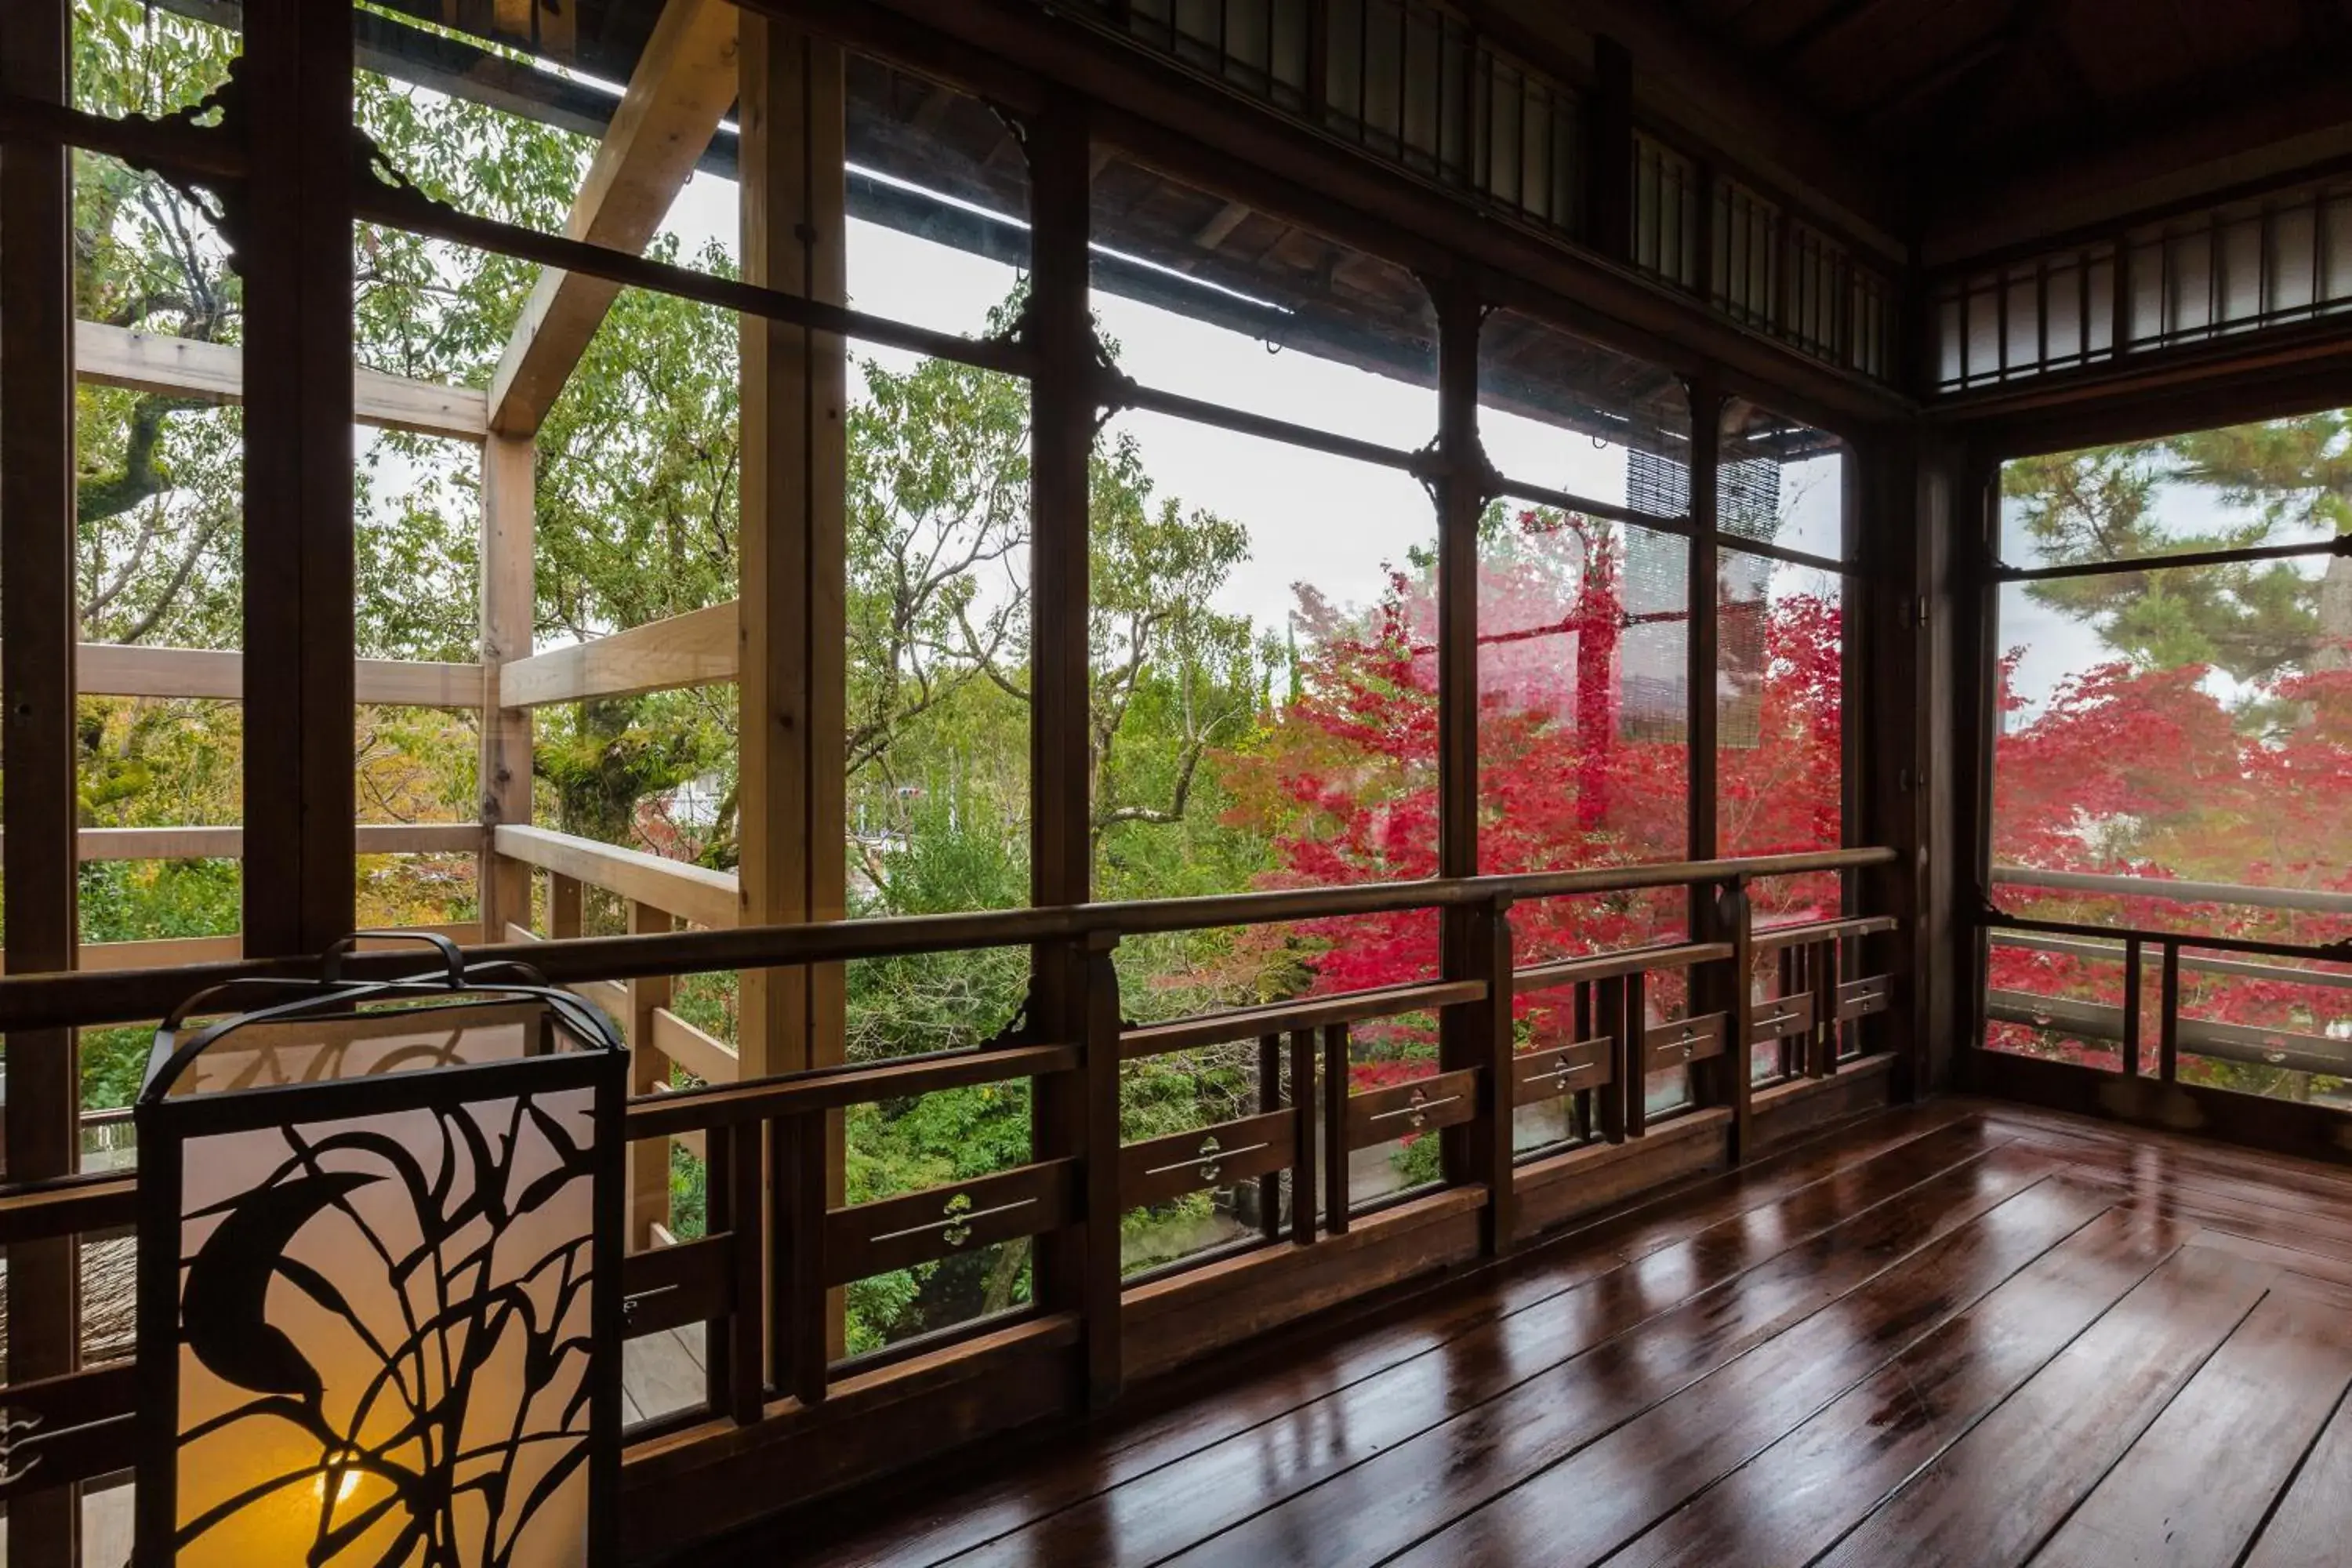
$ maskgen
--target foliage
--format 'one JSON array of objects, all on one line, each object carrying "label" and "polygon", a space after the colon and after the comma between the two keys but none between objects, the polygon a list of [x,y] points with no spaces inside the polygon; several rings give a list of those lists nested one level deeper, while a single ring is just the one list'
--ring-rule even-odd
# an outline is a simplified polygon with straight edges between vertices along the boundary
[{"label": "foliage", "polygon": [[[2337,555],[2317,574],[2289,562],[2146,569],[2032,584],[2036,598],[2088,626],[2113,657],[2074,671],[2033,710],[2014,686],[2022,649],[2004,661],[1993,821],[1995,862],[2041,868],[2339,892],[2352,890],[2352,557]],[[2352,467],[2344,413],[2327,414],[2012,463],[2003,479],[2013,520],[2046,557],[2061,564],[2273,543],[2352,532]],[[2084,1029],[2079,1005],[2121,1006],[2123,966],[2114,956],[1996,943],[1988,981],[2010,1010],[2027,998],[2028,1016],[1990,1025],[1989,1045],[2116,1068],[2121,1063],[2115,1028]],[[2180,976],[2183,1017],[2254,1031],[2266,1057],[2293,1046],[2326,1054],[2326,1040],[2352,1040],[2352,1015],[2338,986],[2203,965],[2192,951]],[[2352,919],[2242,904],[2088,895],[2021,888],[2004,889],[2003,907],[2037,917],[2318,946],[2352,937]],[[2306,1095],[2334,1083],[2252,1061],[2188,1060],[2184,1075],[2253,1092]]]}]

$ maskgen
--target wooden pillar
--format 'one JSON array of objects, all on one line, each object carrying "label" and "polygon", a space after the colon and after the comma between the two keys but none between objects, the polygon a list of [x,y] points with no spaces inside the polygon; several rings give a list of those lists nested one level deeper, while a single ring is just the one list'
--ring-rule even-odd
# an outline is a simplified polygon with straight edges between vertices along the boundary
[{"label": "wooden pillar", "polygon": [[[1481,301],[1467,285],[1448,280],[1434,287],[1440,330],[1438,448],[1446,467],[1437,487],[1439,542],[1438,726],[1440,798],[1439,875],[1453,878],[1475,876],[1478,870],[1477,642],[1478,520],[1487,500],[1488,470],[1478,436],[1477,400]],[[1511,1089],[1506,1062],[1496,1060],[1496,1039],[1509,1019],[1496,1019],[1491,999],[1479,1006],[1448,1008],[1441,1015],[1439,1050],[1442,1069],[1488,1068],[1478,1118],[1441,1132],[1442,1164],[1448,1182],[1486,1184],[1490,1199],[1482,1233],[1489,1251],[1507,1246]],[[1448,908],[1441,918],[1441,963],[1447,979],[1492,979],[1498,941],[1507,952],[1507,925],[1498,909]]]},{"label": "wooden pillar", "polygon": [[[741,320],[739,712],[740,917],[745,926],[840,919],[845,911],[845,816],[846,356],[840,338],[748,316]],[[838,304],[846,299],[844,68],[841,49],[745,8],[739,16],[741,258],[746,281]],[[839,967],[742,973],[739,1013],[740,1076],[746,1079],[841,1062],[845,1054],[845,996]],[[823,1397],[824,1357],[844,1349],[843,1296],[814,1283],[817,1252],[811,1237],[771,1249],[773,1375],[809,1399]],[[772,1226],[808,1230],[844,1195],[843,1118],[830,1112],[819,1132],[800,1122],[777,1129],[770,1145]],[[782,1319],[809,1299],[824,1301],[822,1324]]]},{"label": "wooden pillar", "polygon": [[319,952],[355,925],[353,393],[352,31],[344,10],[300,0],[248,0],[240,117],[247,131],[248,188],[236,208],[245,282],[244,793],[244,941],[247,956]]},{"label": "wooden pillar", "polygon": [[496,854],[489,840],[497,826],[530,824],[533,807],[533,721],[530,710],[508,710],[500,704],[502,666],[530,657],[535,629],[535,440],[492,433],[484,444],[481,481],[480,594],[480,655],[484,674],[478,770],[479,815],[486,838],[478,864],[478,893],[485,942],[503,942],[508,926],[531,927],[531,869],[526,863]]},{"label": "wooden pillar", "polygon": [[[1032,391],[1033,616],[1031,731],[1032,900],[1040,906],[1086,903],[1091,892],[1087,602],[1090,590],[1087,467],[1097,414],[1088,281],[1091,185],[1090,133],[1082,101],[1071,97],[1028,128],[1033,228],[1028,329],[1041,362]],[[1040,946],[1034,954],[1034,1021],[1047,1038],[1086,1042],[1084,1071],[1037,1080],[1033,1096],[1033,1152],[1038,1159],[1074,1157],[1086,1161],[1087,1203],[1115,1211],[1037,1240],[1035,1258],[1036,1296],[1045,1310],[1078,1310],[1087,1321],[1078,1398],[1087,1404],[1107,1402],[1118,1385],[1116,1146],[1118,1073],[1116,979],[1108,949],[1072,942]],[[1089,984],[1109,987],[1108,1016]]]},{"label": "wooden pillar", "polygon": [[[1702,374],[1687,384],[1691,424],[1689,497],[1693,531],[1688,556],[1687,713],[1688,757],[1686,858],[1695,860],[1713,859],[1719,848],[1717,780],[1718,759],[1719,567],[1717,530],[1722,394],[1712,374]],[[1694,897],[1690,910],[1693,936],[1699,937],[1713,910],[1711,897]]]},{"label": "wooden pillar", "polygon": [[[74,968],[78,951],[74,689],[76,510],[70,162],[66,149],[26,137],[0,141],[0,552],[6,564],[0,575],[0,700],[5,718],[0,724],[0,811],[5,811],[5,954],[11,973]],[[78,1163],[79,1085],[73,1030],[20,1031],[6,1037],[5,1178],[13,1183],[68,1174]],[[76,1242],[67,1238],[9,1247],[5,1381],[15,1384],[72,1371],[78,1358],[79,1291]],[[67,100],[68,23],[66,0],[12,0],[0,9],[0,89],[38,101]],[[79,1563],[78,1489],[69,1486],[24,1496],[9,1505],[7,1563],[60,1568]]]},{"label": "wooden pillar", "polygon": [[[839,338],[752,317],[741,321],[740,772],[741,921],[755,925],[841,918],[845,905],[843,766],[846,350]],[[740,16],[742,255],[747,281],[835,303],[846,299],[842,51],[835,45],[803,36],[747,9]],[[831,972],[746,972],[742,978],[740,1047],[744,1078],[839,1061],[843,1040],[840,974]]]}]

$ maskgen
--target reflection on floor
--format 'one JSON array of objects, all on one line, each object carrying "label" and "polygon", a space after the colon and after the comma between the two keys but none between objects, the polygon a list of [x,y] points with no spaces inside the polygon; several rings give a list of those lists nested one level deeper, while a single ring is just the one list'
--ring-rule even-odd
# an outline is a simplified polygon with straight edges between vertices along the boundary
[{"label": "reflection on floor", "polygon": [[2146,1562],[2280,1568],[2341,1563],[2352,1499],[2352,1173],[1979,1101],[1949,1100],[1887,1115],[1568,1237],[1356,1331],[1302,1341],[1288,1363],[1076,1438],[996,1450],[968,1469],[778,1521],[770,1537],[692,1561],[846,1564],[2106,1564]]}]

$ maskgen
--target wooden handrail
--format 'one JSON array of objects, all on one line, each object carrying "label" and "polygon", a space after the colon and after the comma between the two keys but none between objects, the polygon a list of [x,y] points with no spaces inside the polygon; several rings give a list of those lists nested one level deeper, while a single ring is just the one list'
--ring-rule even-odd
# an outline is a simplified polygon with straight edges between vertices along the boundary
[{"label": "wooden handrail", "polygon": [[698,925],[720,929],[736,925],[740,912],[739,882],[734,876],[688,863],[542,828],[520,826],[499,826],[492,841],[498,853],[659,909]]},{"label": "wooden handrail", "polygon": [[2040,869],[1998,865],[1991,871],[1992,883],[2106,895],[2147,898],[2187,903],[2221,903],[2311,912],[2352,914],[2352,893]]},{"label": "wooden handrail", "polygon": [[[1865,868],[1895,861],[1892,848],[1857,848],[1784,856],[1262,892],[1186,899],[728,929],[468,947],[467,961],[525,963],[557,983],[821,963],[1065,940],[1094,931],[1127,935],[1482,904],[1500,897],[1521,900],[1670,886],[1717,885],[1738,879]],[[247,979],[310,972],[310,959],[242,961],[97,975],[30,974],[0,979],[0,1032],[136,1022],[160,1016],[197,989]],[[698,882],[715,908],[715,887],[733,885],[723,874],[596,845],[608,855],[571,859],[586,868],[610,868],[625,856],[659,868],[660,878],[635,896],[693,921],[697,916],[676,906],[677,887]],[[537,829],[503,826],[496,830],[499,847],[551,856],[584,842]],[[345,965],[353,977],[377,979],[407,974],[415,960],[366,953]]]}]

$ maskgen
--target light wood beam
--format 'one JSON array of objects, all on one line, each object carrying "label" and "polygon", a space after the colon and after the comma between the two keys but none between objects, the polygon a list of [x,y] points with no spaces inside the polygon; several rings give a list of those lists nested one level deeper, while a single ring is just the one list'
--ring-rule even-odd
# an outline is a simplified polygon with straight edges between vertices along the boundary
[{"label": "light wood beam", "polygon": [[705,685],[735,679],[739,659],[737,604],[731,602],[620,631],[572,647],[551,650],[504,666],[499,672],[499,700],[504,708],[523,709],[552,703]]},{"label": "light wood beam", "polygon": [[[173,826],[140,827],[80,828],[76,836],[79,861],[204,858],[240,858],[244,851],[244,828],[234,826]],[[423,824],[361,824],[354,829],[358,854],[472,853],[480,847],[482,829],[474,823],[426,823]]]},{"label": "light wood beam", "polygon": [[[840,918],[845,910],[843,710],[846,363],[841,339],[749,317],[742,321],[740,719],[742,923],[780,923]],[[845,300],[845,184],[842,50],[745,12],[740,63],[743,277],[764,287],[838,303]],[[840,1059],[842,1004],[838,971],[744,973],[739,1044],[746,1077],[816,1066]]]},{"label": "light wood beam", "polygon": [[[94,695],[242,700],[245,657],[238,651],[84,643],[76,647],[77,684],[80,694]],[[355,699],[357,702],[447,709],[477,709],[482,702],[482,666],[471,663],[362,659],[355,664]]]},{"label": "light wood beam", "polygon": [[500,855],[568,877],[667,911],[692,925],[723,929],[737,925],[737,878],[702,867],[537,827],[507,826],[495,829],[495,847]]},{"label": "light wood beam", "polygon": [[[568,237],[635,253],[650,242],[737,96],[737,9],[730,0],[668,0],[646,44],[619,109],[591,165],[565,226]],[[541,272],[492,380],[488,399],[490,427],[510,437],[534,434],[619,293],[612,282],[552,270]]]},{"label": "light wood beam", "polygon": [[[80,381],[224,405],[241,404],[244,398],[244,355],[241,347],[133,331],[81,320],[75,324],[77,375]],[[478,443],[488,429],[488,401],[484,392],[399,377],[360,366],[353,371],[354,416],[359,424]]]},{"label": "light wood beam", "polygon": [[[529,824],[533,811],[533,722],[528,710],[506,708],[499,702],[503,666],[530,656],[535,622],[535,447],[532,440],[495,435],[484,444],[480,559],[481,677],[476,700],[484,709],[478,766],[478,816],[486,829]],[[530,922],[532,900],[529,868],[490,852],[478,863],[477,886],[486,934]]]}]

